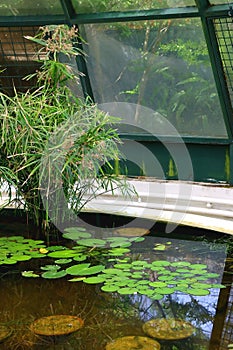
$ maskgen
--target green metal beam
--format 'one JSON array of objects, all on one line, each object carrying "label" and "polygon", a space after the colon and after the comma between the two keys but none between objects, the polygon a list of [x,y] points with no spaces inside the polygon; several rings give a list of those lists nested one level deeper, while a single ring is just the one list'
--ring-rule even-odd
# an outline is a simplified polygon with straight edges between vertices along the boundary
[{"label": "green metal beam", "polygon": [[184,18],[189,17],[198,17],[198,9],[195,7],[185,7],[183,8],[162,9],[150,10],[125,11],[123,12],[118,11],[112,12],[107,12],[84,14],[77,14],[72,20],[73,23],[83,24],[88,23],[102,23],[119,22],[147,20],[160,19]]},{"label": "green metal beam", "polygon": [[62,24],[67,23],[64,15],[40,15],[36,16],[0,16],[0,27],[8,27],[27,26],[41,26],[51,24]]},{"label": "green metal beam", "polygon": [[[76,58],[76,62],[78,70],[78,71],[82,73],[80,76],[80,80],[84,96],[85,99],[90,98],[94,103],[94,95],[92,89],[90,80],[87,67],[86,62],[83,56],[81,55],[77,55]],[[75,16],[75,10],[74,8],[71,0],[60,0],[64,13],[65,14],[67,23],[71,26],[74,25],[77,27],[77,23],[72,23],[72,20]],[[82,51],[83,51],[83,47],[81,39],[79,37],[78,48]]]}]

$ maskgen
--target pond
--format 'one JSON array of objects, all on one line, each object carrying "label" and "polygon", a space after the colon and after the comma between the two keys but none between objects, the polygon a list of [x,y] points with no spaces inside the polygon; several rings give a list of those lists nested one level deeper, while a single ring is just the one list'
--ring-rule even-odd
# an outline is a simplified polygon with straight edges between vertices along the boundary
[{"label": "pond", "polygon": [[[231,288],[232,279],[231,236],[183,227],[168,235],[163,232],[163,226],[154,225],[148,235],[135,237],[125,231],[123,237],[118,230],[117,240],[108,227],[101,228],[101,237],[98,229],[98,237],[87,238],[87,230],[68,228],[62,240],[57,245],[53,242],[49,246],[36,237],[32,244],[33,231],[21,220],[2,217],[0,223],[0,336],[3,331],[10,333],[0,342],[0,349],[54,349],[105,350],[128,349],[195,350],[219,350],[230,349],[233,342],[231,303],[233,295]],[[64,322],[63,329],[59,334],[54,331],[58,324],[43,324],[45,333],[39,332],[35,326],[42,317],[44,322],[61,314]],[[72,328],[76,321],[80,322],[75,332]],[[107,247],[102,245],[101,240],[109,243]],[[74,240],[74,236],[78,231],[80,236]],[[95,239],[95,249],[91,244]]]}]

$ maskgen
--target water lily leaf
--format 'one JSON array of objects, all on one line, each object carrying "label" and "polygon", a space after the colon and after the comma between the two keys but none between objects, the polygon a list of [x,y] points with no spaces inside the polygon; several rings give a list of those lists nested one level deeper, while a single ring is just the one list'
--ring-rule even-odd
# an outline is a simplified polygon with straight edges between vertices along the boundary
[{"label": "water lily leaf", "polygon": [[108,292],[116,292],[119,288],[119,287],[114,285],[108,284],[104,285],[101,287],[102,292],[103,291]]},{"label": "water lily leaf", "polygon": [[64,270],[59,271],[55,270],[49,270],[45,272],[41,275],[43,278],[50,279],[54,279],[61,278],[67,275],[67,272]]},{"label": "water lily leaf", "polygon": [[165,260],[157,260],[152,262],[152,266],[159,266],[163,267],[166,266],[170,266],[171,264],[171,263]]},{"label": "water lily leaf", "polygon": [[34,273],[34,271],[23,271],[22,274],[23,277],[30,277],[34,278],[41,277],[39,275]]},{"label": "water lily leaf", "polygon": [[83,254],[78,254],[74,256],[73,259],[75,261],[85,261],[87,259],[87,255]]},{"label": "water lily leaf", "polygon": [[104,275],[100,275],[98,276],[94,276],[85,278],[83,281],[84,282],[88,284],[95,284],[102,283],[106,281],[106,279]]},{"label": "water lily leaf", "polygon": [[119,264],[115,264],[114,267],[115,268],[117,268],[125,270],[130,270],[132,266],[131,264],[125,263],[117,263]]},{"label": "water lily leaf", "polygon": [[16,264],[17,262],[18,261],[13,258],[8,258],[2,261],[3,264]]},{"label": "water lily leaf", "polygon": [[73,232],[64,233],[63,236],[62,234],[63,238],[64,238],[76,241],[83,238],[87,239],[92,237],[92,235],[90,233],[82,231],[75,231]]},{"label": "water lily leaf", "polygon": [[67,281],[72,282],[78,282],[83,281],[87,278],[85,277],[77,277],[70,279]]},{"label": "water lily leaf", "polygon": [[86,230],[86,228],[79,226],[81,227],[78,226],[76,227],[69,227],[64,229],[64,232],[78,232],[76,231],[81,232],[87,231]]},{"label": "water lily leaf", "polygon": [[211,284],[203,283],[196,282],[192,284],[191,287],[195,289],[207,289],[211,287]]},{"label": "water lily leaf", "polygon": [[14,254],[13,258],[14,256],[14,260],[15,259],[18,261],[27,261],[31,259],[32,257],[29,255],[25,255],[21,254],[23,255],[18,255]]},{"label": "water lily leaf", "polygon": [[153,250],[160,251],[164,251],[166,249],[166,245],[164,244],[156,244],[154,248],[153,249]]},{"label": "water lily leaf", "polygon": [[202,270],[207,268],[207,265],[203,264],[193,264],[190,266],[192,269],[196,269],[200,270],[201,269]]},{"label": "water lily leaf", "polygon": [[105,247],[106,245],[106,241],[101,239],[90,238],[88,239],[83,239],[77,240],[77,244],[84,245],[82,246],[95,247],[93,246],[100,247]]},{"label": "water lily leaf", "polygon": [[226,286],[222,284],[211,284],[211,288],[218,288],[216,289],[226,288]]},{"label": "water lily leaf", "polygon": [[183,261],[179,261],[177,262],[173,262],[172,261],[171,266],[176,267],[186,267],[191,265],[191,263],[189,262]]},{"label": "water lily leaf", "polygon": [[167,275],[161,275],[163,276],[159,276],[158,279],[158,280],[163,281],[169,281],[173,280],[173,276]]},{"label": "water lily leaf", "polygon": [[73,259],[59,259],[54,261],[56,262],[54,263],[59,264],[67,264],[73,261],[71,260]]},{"label": "water lily leaf", "polygon": [[215,278],[219,277],[219,274],[215,273],[205,273],[204,276],[206,279],[211,278]]},{"label": "water lily leaf", "polygon": [[89,267],[90,265],[90,263],[84,263],[80,264],[74,265],[66,269],[66,272],[69,274],[74,275],[78,275],[80,271],[81,271]]},{"label": "water lily leaf", "polygon": [[67,250],[56,251],[52,252],[46,255],[53,258],[72,258],[74,257],[76,253],[75,251],[70,249],[65,249]]},{"label": "water lily leaf", "polygon": [[210,293],[209,290],[203,289],[204,290],[200,289],[188,288],[186,291],[186,293],[191,295],[198,296],[205,296],[209,294]]},{"label": "water lily leaf", "polygon": [[50,251],[56,251],[67,250],[67,248],[63,246],[58,245],[60,246],[55,245],[57,246],[53,245],[55,246],[51,246],[47,247],[47,250]]},{"label": "water lily leaf", "polygon": [[96,274],[103,271],[105,267],[104,265],[96,265],[94,266],[88,267],[84,269],[79,271],[78,275],[82,275],[81,276],[85,275],[89,275]]},{"label": "water lily leaf", "polygon": [[123,295],[133,294],[137,293],[137,289],[135,288],[130,288],[126,287],[124,288],[120,288],[116,291],[120,294],[125,294]]},{"label": "water lily leaf", "polygon": [[56,271],[60,269],[61,267],[58,265],[44,265],[46,266],[42,266],[41,269],[41,270]]},{"label": "water lily leaf", "polygon": [[136,243],[138,243],[143,241],[146,239],[143,237],[135,237],[137,238],[132,238],[132,240]]},{"label": "water lily leaf", "polygon": [[159,300],[163,299],[164,295],[156,294],[158,293],[154,294],[152,293],[149,295],[147,296],[151,296],[149,297],[153,300]]},{"label": "water lily leaf", "polygon": [[109,250],[108,254],[111,256],[121,256],[125,254],[126,253],[130,252],[130,249],[128,248],[114,248],[110,250]]},{"label": "water lily leaf", "polygon": [[170,287],[165,287],[161,288],[156,288],[155,290],[156,294],[162,295],[166,295],[174,293],[174,291],[177,289]]},{"label": "water lily leaf", "polygon": [[161,287],[166,287],[167,285],[167,283],[160,281],[155,281],[153,282],[149,282],[149,285],[156,288]]},{"label": "water lily leaf", "polygon": [[120,273],[120,276],[123,272],[120,270],[113,268],[108,268],[104,270],[103,273],[108,274],[119,275]]}]

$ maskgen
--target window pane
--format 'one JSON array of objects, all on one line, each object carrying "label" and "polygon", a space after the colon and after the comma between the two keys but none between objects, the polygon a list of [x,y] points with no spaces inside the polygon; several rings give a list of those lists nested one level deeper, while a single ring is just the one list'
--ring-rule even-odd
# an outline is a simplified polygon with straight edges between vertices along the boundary
[{"label": "window pane", "polygon": [[210,0],[210,3],[215,5],[222,4],[228,4],[232,1],[224,0]]},{"label": "window pane", "polygon": [[88,13],[112,11],[121,11],[145,9],[171,8],[176,7],[195,6],[195,1],[193,0],[134,0],[130,0],[126,1],[118,0],[94,0],[96,1],[88,0],[73,0],[73,5],[77,13]]},{"label": "window pane", "polygon": [[63,13],[61,5],[59,0],[8,0],[3,3],[1,1],[0,8],[0,15],[3,16],[33,15],[48,15],[61,14]]},{"label": "window pane", "polygon": [[160,115],[167,120],[184,136],[226,137],[227,135],[205,42],[199,19],[178,19],[171,20],[132,22],[103,25],[93,24],[81,26],[81,33],[88,43],[86,46],[88,70],[94,92],[96,103],[117,102],[124,102],[144,106],[155,112],[149,115],[141,115],[136,108],[134,118],[139,126],[152,132],[157,132],[158,124],[155,119]]}]

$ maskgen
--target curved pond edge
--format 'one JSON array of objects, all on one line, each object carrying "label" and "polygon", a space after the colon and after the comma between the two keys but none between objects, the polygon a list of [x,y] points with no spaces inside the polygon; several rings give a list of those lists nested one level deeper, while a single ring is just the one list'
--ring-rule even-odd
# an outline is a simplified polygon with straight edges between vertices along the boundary
[{"label": "curved pond edge", "polygon": [[83,210],[85,212],[111,214],[139,218],[143,218],[161,222],[167,222],[217,231],[230,234],[233,234],[233,187],[225,184],[218,184],[172,180],[140,179],[127,179],[128,184],[136,189],[137,195],[132,195],[131,198],[125,197],[117,190],[100,195],[86,204]]}]

